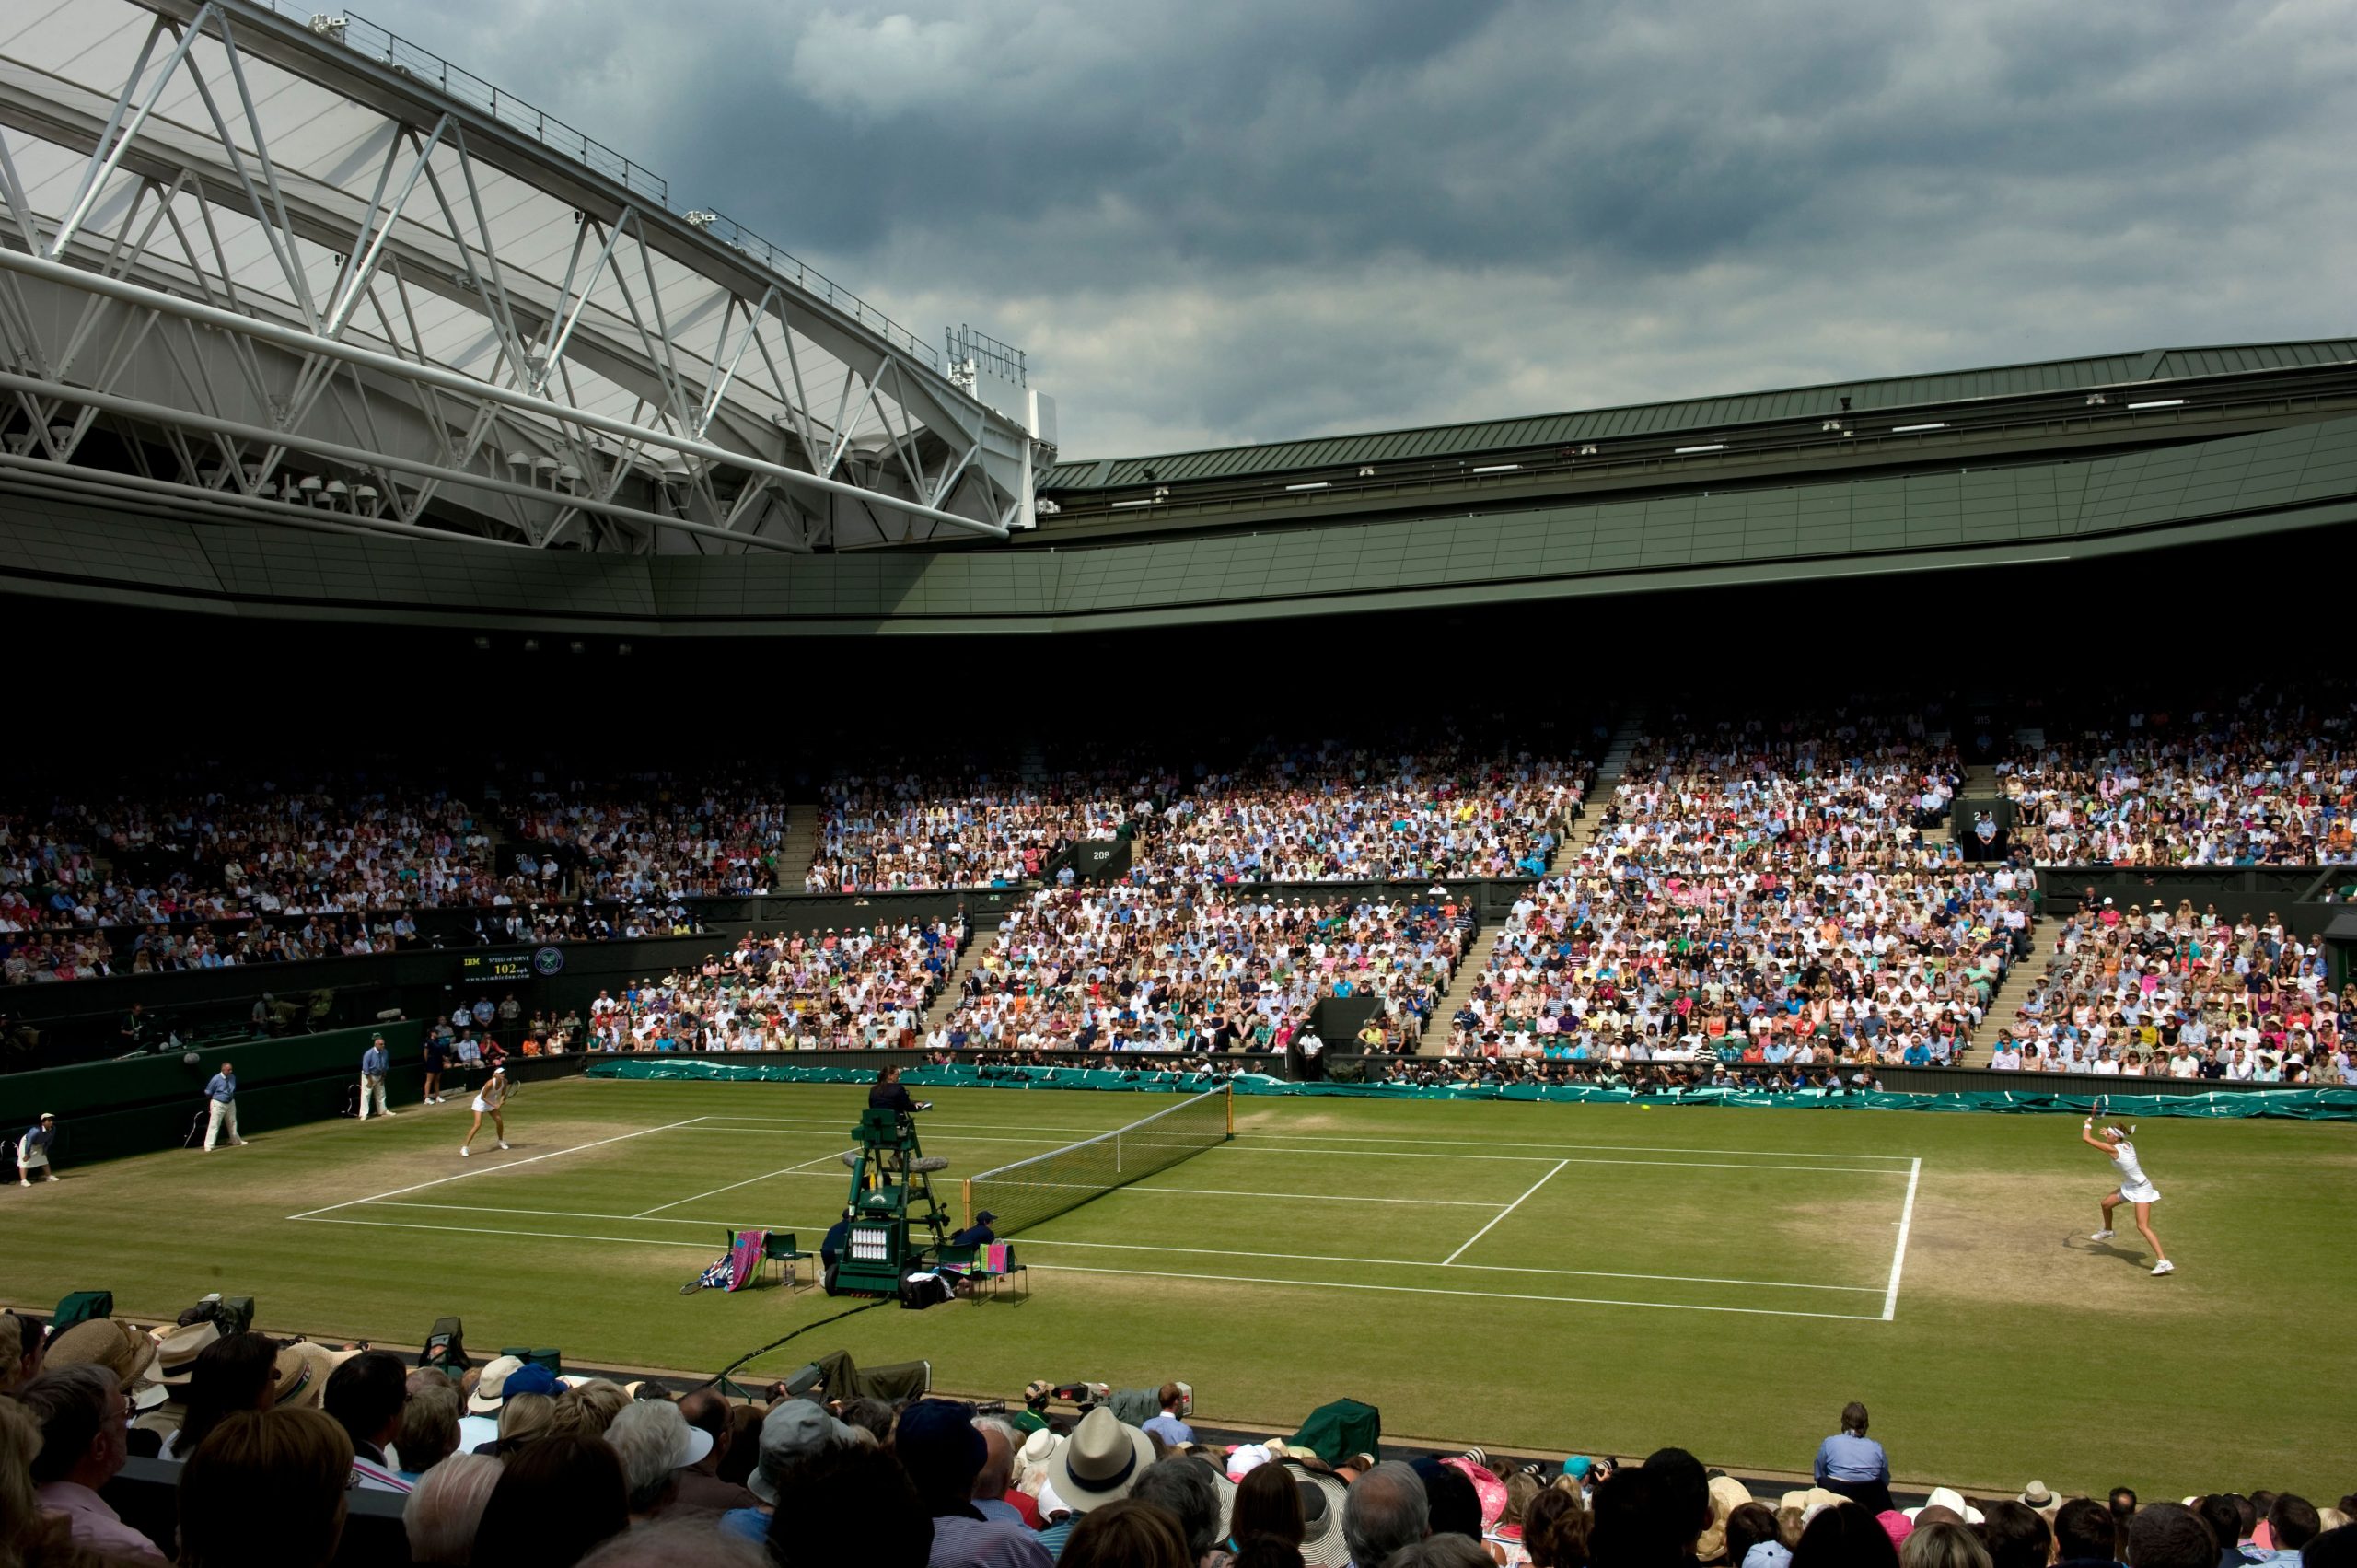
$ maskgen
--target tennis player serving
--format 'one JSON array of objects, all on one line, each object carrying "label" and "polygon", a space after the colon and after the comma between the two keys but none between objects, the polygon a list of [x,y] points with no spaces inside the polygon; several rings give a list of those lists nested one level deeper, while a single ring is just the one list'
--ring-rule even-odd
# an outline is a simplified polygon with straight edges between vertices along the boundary
[{"label": "tennis player serving", "polygon": [[478,1091],[472,1101],[473,1121],[459,1152],[463,1157],[470,1155],[470,1145],[479,1132],[486,1114],[493,1120],[498,1149],[506,1150],[509,1146],[505,1138],[503,1108],[514,1089],[503,1067],[496,1068]]},{"label": "tennis player serving", "polygon": [[2142,1170],[2129,1132],[2115,1124],[2107,1125],[2099,1136],[2094,1130],[2093,1117],[2083,1122],[2083,1142],[2104,1152],[2119,1176],[2119,1185],[2101,1198],[2102,1227],[2089,1237],[2092,1241],[2113,1239],[2114,1210],[2123,1202],[2132,1203],[2136,1227],[2152,1248],[2157,1260],[2151,1272],[2157,1276],[2175,1271],[2150,1223],[2150,1207],[2162,1195]]}]

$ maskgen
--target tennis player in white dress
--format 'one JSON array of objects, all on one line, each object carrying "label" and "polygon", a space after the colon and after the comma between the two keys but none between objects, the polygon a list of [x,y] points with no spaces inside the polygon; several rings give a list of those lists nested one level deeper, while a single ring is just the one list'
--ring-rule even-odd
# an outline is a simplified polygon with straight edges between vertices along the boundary
[{"label": "tennis player in white dress", "polygon": [[472,1101],[473,1121],[459,1152],[462,1156],[470,1156],[471,1144],[480,1131],[486,1114],[493,1120],[498,1149],[505,1150],[510,1146],[505,1139],[504,1107],[513,1089],[504,1067],[495,1068],[491,1076],[479,1089]]},{"label": "tennis player in white dress", "polygon": [[2114,1238],[2114,1211],[2123,1202],[2132,1204],[2136,1227],[2152,1248],[2157,1260],[2151,1272],[2159,1276],[2175,1271],[2150,1223],[2150,1207],[2162,1195],[2142,1169],[2129,1133],[2117,1125],[2108,1125],[2097,1135],[2091,1117],[2083,1125],[2083,1142],[2104,1152],[2119,1176],[2119,1186],[2101,1199],[2103,1225],[2089,1239],[2100,1241]]}]

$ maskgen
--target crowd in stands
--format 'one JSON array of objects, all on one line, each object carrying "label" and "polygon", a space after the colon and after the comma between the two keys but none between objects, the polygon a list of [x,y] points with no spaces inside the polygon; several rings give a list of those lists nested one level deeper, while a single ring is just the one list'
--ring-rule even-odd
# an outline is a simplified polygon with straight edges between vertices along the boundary
[{"label": "crowd in stands", "polygon": [[831,1050],[915,1046],[923,1033],[926,1011],[966,944],[968,928],[961,917],[930,923],[879,923],[873,928],[762,936],[749,932],[725,954],[711,954],[693,970],[642,981],[618,997],[603,992],[590,1007],[591,1049],[608,1051]]},{"label": "crowd in stands", "polygon": [[2177,713],[2124,708],[2098,722],[2057,722],[2039,744],[1997,765],[2005,791],[2019,814],[2013,841],[2040,865],[2198,865],[2349,864],[2357,861],[2357,687],[2328,679],[2290,689],[2258,687],[2216,704]]},{"label": "crowd in stands", "polygon": [[2305,942],[2271,912],[2263,919],[2226,920],[2212,906],[2197,913],[2190,900],[2119,907],[2115,899],[2088,897],[2055,935],[2050,960],[2000,1034],[1991,1065],[1996,1068],[2269,1083],[2357,1084],[2344,1019],[2357,1016],[2357,986],[2334,993],[2321,942]]},{"label": "crowd in stands", "polygon": [[[1347,1400],[1318,1409],[1292,1436],[1223,1443],[1193,1425],[1190,1388],[1031,1388],[1025,1401],[981,1406],[930,1396],[927,1364],[863,1372],[838,1352],[819,1361],[823,1382],[796,1395],[775,1384],[760,1400],[559,1374],[508,1354],[475,1368],[417,1365],[386,1350],[281,1341],[206,1320],[146,1331],[101,1317],[47,1336],[37,1320],[12,1314],[0,1318],[0,1555],[9,1568],[126,1568],[134,1564],[320,1568],[364,1531],[366,1558],[486,1568],[2351,1568],[2357,1561],[2356,1497],[2324,1508],[2292,1492],[2223,1493],[2149,1504],[2123,1486],[2101,1496],[2064,1495],[2033,1480],[2016,1495],[1973,1498],[1940,1486],[1915,1507],[1897,1506],[1888,1458],[1854,1402],[1811,1464],[1812,1484],[1762,1496],[1682,1448],[1661,1448],[1635,1465],[1585,1455],[1527,1464],[1478,1450],[1386,1458],[1373,1411]],[[117,1484],[133,1455],[161,1460],[170,1508]],[[1074,1412],[1051,1411],[1057,1394],[1077,1394]]]},{"label": "crowd in stands", "polygon": [[1039,876],[1048,862],[1074,841],[1112,838],[1156,790],[1170,788],[1170,780],[1140,780],[1133,769],[1072,772],[1042,784],[984,770],[962,776],[914,771],[893,776],[848,775],[832,782],[821,802],[816,852],[803,881],[807,890],[844,891],[1014,885]]},{"label": "crowd in stands", "polygon": [[1436,732],[1382,746],[1335,741],[1285,748],[1268,743],[1226,766],[1109,765],[1033,784],[1013,773],[953,780],[925,773],[840,780],[823,807],[817,854],[805,885],[815,891],[1015,884],[1035,877],[1070,843],[1128,832],[1176,877],[1210,883],[1308,882],[1535,875],[1545,870],[1580,802],[1588,768],[1570,754],[1493,754],[1458,735]]},{"label": "crowd in stands", "polygon": [[1408,1043],[1418,1038],[1465,952],[1470,923],[1445,891],[1415,904],[1350,899],[1283,899],[1199,882],[1140,864],[1127,880],[1098,888],[1056,887],[1040,889],[1008,918],[968,976],[958,1005],[926,1044],[945,1050],[1283,1051],[1326,997],[1373,996],[1387,1027]]},{"label": "crowd in stands", "polygon": [[1545,880],[1517,902],[1470,997],[1449,1022],[1447,1054],[1587,1063],[1673,1061],[1791,1068],[1801,1082],[1830,1064],[1935,1065],[1959,1056],[2013,962],[2029,950],[2034,878],[2009,866],[1968,865],[1956,846],[1928,840],[1962,775],[1953,749],[1927,741],[1922,714],[1898,719],[1840,712],[1772,725],[1755,717],[1704,723],[1672,714],[1661,733],[1641,736],[1588,842],[1564,875]]},{"label": "crowd in stands", "polygon": [[508,819],[511,835],[541,847],[519,857],[519,876],[537,875],[543,889],[554,889],[565,867],[574,867],[575,889],[583,898],[629,903],[694,897],[750,896],[793,886],[799,868],[781,865],[789,813],[776,784],[648,774],[603,784],[533,790]]}]

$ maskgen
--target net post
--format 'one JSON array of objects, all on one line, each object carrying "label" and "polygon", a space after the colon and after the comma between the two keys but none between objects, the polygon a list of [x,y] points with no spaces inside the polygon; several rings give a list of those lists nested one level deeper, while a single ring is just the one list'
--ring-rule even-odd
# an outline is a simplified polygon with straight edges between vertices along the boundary
[{"label": "net post", "polygon": [[1225,1113],[1225,1131],[1227,1137],[1232,1139],[1235,1134],[1234,1092],[1233,1086],[1224,1086],[1223,1092]]},{"label": "net post", "polygon": [[964,1217],[963,1228],[970,1229],[974,1223],[972,1178],[961,1179],[961,1207]]}]

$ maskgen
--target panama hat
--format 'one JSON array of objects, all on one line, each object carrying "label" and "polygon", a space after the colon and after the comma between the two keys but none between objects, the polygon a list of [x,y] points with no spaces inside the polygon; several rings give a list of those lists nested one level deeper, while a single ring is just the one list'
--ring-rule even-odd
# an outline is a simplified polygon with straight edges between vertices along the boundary
[{"label": "panama hat", "polygon": [[1342,1493],[1340,1484],[1330,1484],[1319,1479],[1295,1472],[1296,1483],[1306,1531],[1299,1549],[1306,1568],[1346,1568],[1352,1559],[1341,1528]]},{"label": "panama hat", "polygon": [[155,1340],[155,1365],[149,1376],[157,1383],[177,1386],[189,1382],[197,1358],[206,1347],[225,1338],[217,1321],[208,1320],[198,1323],[174,1327],[159,1333]]},{"label": "panama hat", "polygon": [[1981,1511],[1970,1505],[1961,1494],[1953,1489],[1943,1486],[1933,1490],[1921,1507],[1904,1511],[1910,1522],[1915,1521],[1925,1507],[1945,1507],[1956,1514],[1968,1525],[1977,1525],[1985,1522]]},{"label": "panama hat", "polygon": [[110,1318],[92,1318],[75,1325],[51,1341],[43,1359],[50,1369],[76,1365],[96,1365],[113,1372],[122,1385],[128,1386],[146,1373],[157,1357],[156,1342],[135,1329]]},{"label": "panama hat", "polygon": [[1701,1533],[1694,1548],[1695,1559],[1707,1562],[1724,1553],[1726,1526],[1735,1509],[1753,1500],[1747,1487],[1731,1476],[1720,1475],[1709,1479],[1708,1489],[1711,1522]]},{"label": "panama hat", "polygon": [[282,1348],[275,1362],[274,1409],[322,1409],[326,1384],[336,1361],[322,1346],[300,1341]]},{"label": "panama hat", "polygon": [[1152,1439],[1143,1431],[1121,1423],[1106,1406],[1097,1406],[1082,1419],[1050,1467],[1051,1481],[1060,1500],[1074,1514],[1084,1514],[1129,1495],[1143,1469],[1155,1463]]},{"label": "panama hat", "polygon": [[2058,1500],[2042,1481],[2033,1480],[2019,1495],[2018,1502],[2035,1511],[2041,1511],[2053,1507]]},{"label": "panama hat", "polygon": [[474,1390],[467,1399],[467,1410],[474,1415],[495,1416],[501,1410],[507,1378],[525,1365],[521,1358],[504,1353],[486,1364]]}]

